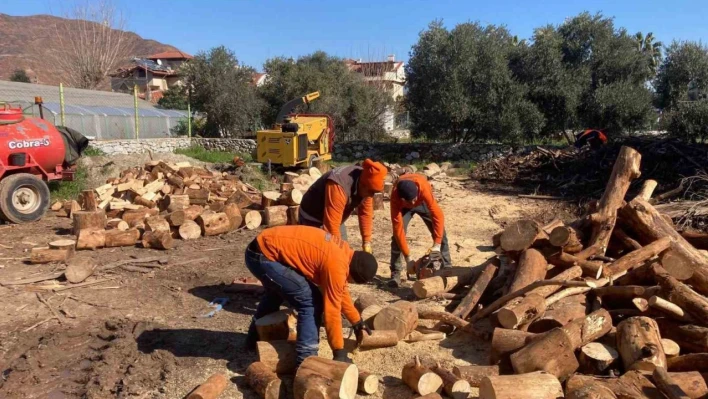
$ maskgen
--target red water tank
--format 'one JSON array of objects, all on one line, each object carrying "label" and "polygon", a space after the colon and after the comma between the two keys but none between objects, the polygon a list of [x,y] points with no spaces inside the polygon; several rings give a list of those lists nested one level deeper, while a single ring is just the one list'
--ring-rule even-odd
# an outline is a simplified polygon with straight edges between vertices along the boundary
[{"label": "red water tank", "polygon": [[21,118],[22,114],[18,115],[5,109],[0,111],[0,177],[3,167],[7,168],[20,165],[12,165],[23,156],[14,154],[26,154],[27,159],[37,164],[48,174],[53,174],[60,171],[65,158],[65,144],[60,132],[51,124],[41,118]]}]

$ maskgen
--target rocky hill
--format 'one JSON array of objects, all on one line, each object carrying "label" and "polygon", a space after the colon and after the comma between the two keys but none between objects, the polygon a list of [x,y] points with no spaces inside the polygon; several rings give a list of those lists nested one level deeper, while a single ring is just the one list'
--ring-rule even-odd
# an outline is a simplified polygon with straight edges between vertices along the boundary
[{"label": "rocky hill", "polygon": [[[0,68],[0,80],[7,80],[16,69],[24,69],[36,83],[55,85],[65,80],[65,74],[57,65],[55,61],[57,52],[66,51],[61,48],[62,44],[57,37],[57,33],[76,25],[76,21],[48,15],[20,16],[12,16],[0,13]],[[135,33],[129,32],[127,37],[134,56],[144,56],[163,51],[176,50],[175,47],[152,40],[144,39]],[[130,62],[128,57],[125,62]]]}]

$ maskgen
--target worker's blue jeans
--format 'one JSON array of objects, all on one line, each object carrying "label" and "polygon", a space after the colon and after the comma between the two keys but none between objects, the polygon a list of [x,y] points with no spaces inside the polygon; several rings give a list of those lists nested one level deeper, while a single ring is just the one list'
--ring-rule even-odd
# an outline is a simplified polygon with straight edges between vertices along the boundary
[{"label": "worker's blue jeans", "polygon": [[[431,234],[433,233],[433,223],[431,214],[424,202],[420,205],[411,209],[402,209],[402,215],[404,232],[406,232],[409,224],[413,216],[417,214],[421,217]],[[391,244],[391,256],[390,265],[392,273],[400,272],[404,269],[402,265],[401,258],[402,252],[394,236],[392,237]],[[443,267],[449,267],[452,265],[448,240],[444,229],[441,244],[441,253],[443,260]]]},{"label": "worker's blue jeans", "polygon": [[249,337],[256,337],[255,320],[259,318],[279,310],[284,301],[287,301],[292,308],[297,311],[297,339],[296,344],[297,366],[309,356],[317,356],[319,345],[319,332],[322,320],[323,308],[322,296],[318,288],[306,278],[294,269],[277,262],[268,259],[260,253],[247,248],[245,258],[246,265],[253,275],[261,281],[265,289],[265,293],[257,307],[249,328]]}]

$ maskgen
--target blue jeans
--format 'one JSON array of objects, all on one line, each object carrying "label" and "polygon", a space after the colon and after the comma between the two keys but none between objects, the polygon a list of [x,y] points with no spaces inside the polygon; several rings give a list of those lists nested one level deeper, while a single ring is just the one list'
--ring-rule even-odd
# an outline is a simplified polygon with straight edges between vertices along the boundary
[{"label": "blue jeans", "polygon": [[[432,216],[426,205],[423,203],[417,207],[410,209],[402,209],[402,215],[404,232],[407,232],[407,228],[414,214],[417,214],[422,218],[428,229],[432,234],[433,230]],[[403,269],[401,258],[401,250],[394,236],[392,237],[391,246],[391,259],[390,263],[391,271],[400,273]],[[441,245],[441,253],[443,260],[443,264],[446,268],[451,266],[451,260],[450,251],[446,234],[444,229]]]},{"label": "blue jeans", "polygon": [[319,332],[322,320],[323,308],[323,302],[320,290],[306,278],[294,269],[277,262],[268,259],[260,253],[247,248],[245,258],[246,265],[253,275],[261,281],[265,289],[265,293],[257,307],[249,328],[249,337],[256,337],[255,320],[279,310],[284,301],[288,302],[293,309],[297,311],[297,333],[296,350],[298,367],[308,356],[317,356],[319,345]]}]

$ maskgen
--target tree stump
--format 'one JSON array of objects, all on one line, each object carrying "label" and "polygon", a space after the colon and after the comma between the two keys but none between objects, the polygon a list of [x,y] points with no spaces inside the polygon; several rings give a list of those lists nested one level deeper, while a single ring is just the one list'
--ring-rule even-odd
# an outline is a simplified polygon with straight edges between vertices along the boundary
[{"label": "tree stump", "polygon": [[85,229],[104,229],[106,225],[106,214],[102,209],[97,211],[76,211],[72,213],[73,221],[73,234],[78,236],[79,231]]},{"label": "tree stump", "polygon": [[411,363],[405,365],[402,370],[402,380],[413,390],[421,395],[425,395],[436,392],[443,384],[442,378],[428,368],[422,365],[418,356],[415,356],[414,361]]}]

